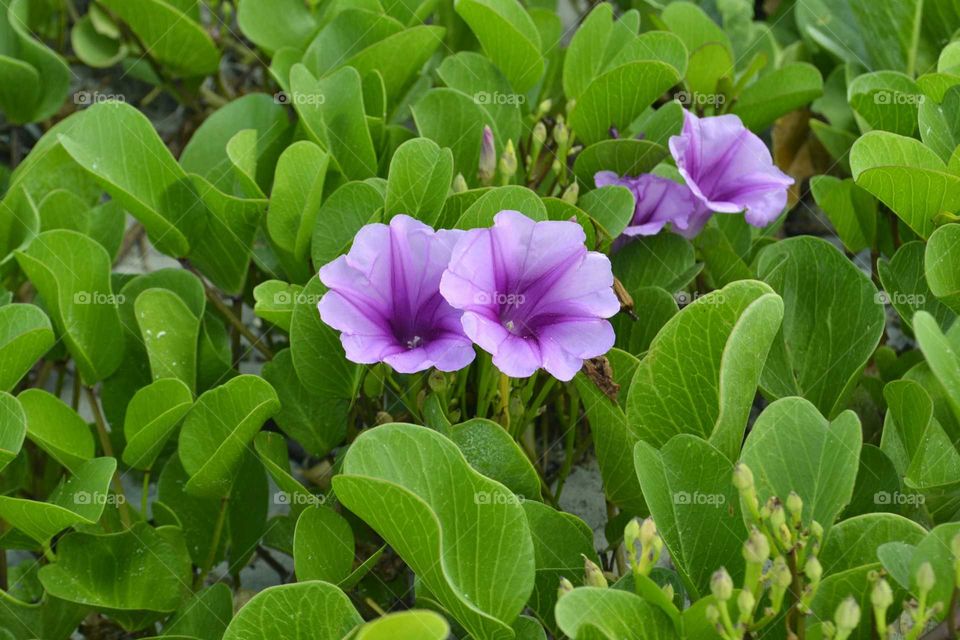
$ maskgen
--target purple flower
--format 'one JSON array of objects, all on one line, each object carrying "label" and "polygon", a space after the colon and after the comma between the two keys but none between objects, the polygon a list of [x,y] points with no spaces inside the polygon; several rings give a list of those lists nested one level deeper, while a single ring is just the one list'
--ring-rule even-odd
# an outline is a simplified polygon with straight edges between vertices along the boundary
[{"label": "purple flower", "polygon": [[560,380],[569,381],[580,370],[583,360],[605,354],[614,345],[614,331],[607,319],[619,311],[620,304],[612,289],[613,277],[609,259],[601,253],[586,251],[584,230],[576,223],[564,221],[535,222],[518,212],[507,210],[496,214],[493,228],[469,230],[455,245],[449,266],[440,282],[440,292],[452,306],[463,310],[462,323],[466,334],[479,346],[493,355],[493,363],[504,373],[513,377],[528,377],[541,367]]},{"label": "purple flower", "polygon": [[734,115],[700,118],[685,110],[683,130],[680,135],[671,137],[669,141],[670,150],[680,172],[693,194],[704,204],[707,211],[702,210],[690,220],[687,233],[699,231],[710,215],[708,211],[723,213],[736,213],[744,211],[748,223],[761,228],[777,219],[786,206],[788,187],[795,182],[774,165],[768,148],[762,140],[743,126],[742,121]]},{"label": "purple flower", "polygon": [[635,177],[621,176],[609,171],[600,171],[594,177],[596,188],[612,185],[626,186],[633,194],[635,201],[635,211],[630,223],[623,231],[623,235],[632,237],[654,235],[660,232],[667,223],[671,223],[673,230],[681,232],[687,229],[691,218],[701,206],[699,201],[687,187],[672,180],[652,174],[645,174]]},{"label": "purple flower", "polygon": [[339,257],[321,268],[320,279],[329,289],[318,304],[322,321],[341,332],[341,340],[349,360],[363,365],[384,361],[400,373],[413,373],[433,367],[443,371],[456,371],[466,366],[476,357],[472,344],[464,334],[460,320],[461,313],[449,305],[439,293],[441,276],[450,259],[452,248],[463,231],[438,231],[406,215],[397,215],[388,224],[368,224],[359,231],[348,254]]}]

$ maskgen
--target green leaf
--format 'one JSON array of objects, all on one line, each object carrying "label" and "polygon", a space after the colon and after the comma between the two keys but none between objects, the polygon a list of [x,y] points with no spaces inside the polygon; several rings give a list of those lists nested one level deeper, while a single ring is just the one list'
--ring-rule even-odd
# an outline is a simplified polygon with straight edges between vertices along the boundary
[{"label": "green leaf", "polygon": [[26,250],[15,252],[18,262],[48,305],[54,324],[75,361],[85,384],[93,384],[109,376],[119,365],[124,351],[112,342],[122,331],[117,310],[117,300],[113,293],[110,281],[111,259],[101,245],[88,237],[73,231],[53,230],[38,235]]},{"label": "green leaf", "polygon": [[733,462],[720,451],[704,440],[692,435],[678,435],[668,441],[659,451],[645,442],[638,443],[634,451],[635,466],[645,498],[671,556],[687,587],[692,593],[704,595],[709,593],[710,578],[716,567],[725,566],[736,581],[743,573],[742,545],[748,534],[741,518],[737,491],[731,483]]},{"label": "green leaf", "polygon": [[307,257],[317,215],[320,208],[330,156],[314,143],[305,140],[294,143],[285,149],[277,164],[270,204],[266,222],[268,234],[277,247],[290,254],[298,261]]},{"label": "green leaf", "polygon": [[839,179],[832,176],[823,175],[811,178],[811,190],[819,207],[824,211],[847,250],[855,254],[867,248],[872,248],[876,240],[877,218],[877,204],[874,198],[850,179]]},{"label": "green leaf", "polygon": [[375,176],[377,172],[377,158],[370,132],[364,114],[364,107],[360,73],[352,67],[345,67],[334,73],[321,79],[317,80],[303,64],[297,64],[292,68],[290,76],[292,102],[311,139],[329,152],[340,170],[348,179],[359,180]]},{"label": "green leaf", "polygon": [[347,251],[356,233],[366,224],[380,221],[380,212],[384,203],[383,195],[374,186],[367,182],[348,182],[336,190],[324,203],[316,215],[316,220],[312,232],[312,242],[311,251],[313,264],[318,268],[328,263]]},{"label": "green leaf", "polygon": [[944,329],[949,328],[957,315],[936,297],[931,290],[925,270],[925,252],[929,255],[932,251],[927,244],[920,241],[914,241],[903,244],[890,260],[882,259],[878,261],[878,272],[884,291],[879,295],[893,306],[907,327],[912,327],[914,313],[920,310],[924,310],[932,314]]},{"label": "green leaf", "polygon": [[935,152],[917,140],[881,131],[866,133],[855,142],[849,155],[853,176],[857,183],[885,204],[915,232],[923,238],[928,238],[934,229],[934,217],[943,211],[956,211],[960,206],[960,176],[954,175]]},{"label": "green leaf", "polygon": [[639,358],[645,354],[656,335],[663,327],[678,311],[678,298],[659,287],[643,287],[628,291],[633,301],[634,309],[642,309],[643,317],[633,318],[623,312],[611,319],[617,338],[615,346]]},{"label": "green leaf", "polygon": [[179,451],[184,468],[190,476],[186,491],[202,496],[223,496],[228,494],[243,455],[262,425],[279,410],[280,404],[275,391],[264,379],[251,375],[241,375],[201,395],[185,417],[179,440]]},{"label": "green leaf", "polygon": [[93,21],[89,14],[82,17],[71,29],[71,44],[78,58],[86,65],[95,68],[108,68],[114,66],[127,56],[128,52],[127,47],[117,39],[102,34],[97,31]]},{"label": "green leaf", "polygon": [[821,96],[823,92],[823,80],[818,68],[806,63],[790,63],[760,78],[741,93],[731,111],[740,117],[746,127],[754,131],[763,131],[781,116],[808,105],[811,101]]},{"label": "green leaf", "polygon": [[473,98],[496,126],[496,130],[500,137],[499,144],[505,144],[507,139],[513,140],[516,145],[522,138],[522,107],[526,104],[528,97],[523,94],[515,93],[508,80],[489,58],[473,51],[463,51],[446,57],[437,69],[437,74],[446,86]]},{"label": "green leaf", "polygon": [[577,101],[569,116],[570,126],[579,138],[589,144],[608,138],[611,126],[623,131],[661,95],[681,79],[675,68],[664,62],[647,60],[628,62],[613,69],[594,79]]},{"label": "green leaf", "polygon": [[[344,505],[370,525],[395,549],[439,602],[474,636],[489,638],[513,638],[510,627],[526,603],[534,584],[534,554],[526,519],[517,498],[501,484],[482,476],[471,468],[453,443],[428,428],[392,423],[362,433],[346,453],[342,473],[334,478],[334,490]],[[500,549],[496,557],[482,562],[476,559],[490,549]],[[457,558],[453,563],[440,559]]]},{"label": "green leaf", "polygon": [[28,26],[30,22],[31,4],[28,0],[12,0],[0,6],[0,51],[0,77],[7,88],[0,90],[0,105],[6,117],[16,124],[45,120],[52,116],[59,110],[68,94],[71,71],[62,58],[37,39]]},{"label": "green leaf", "polygon": [[303,384],[297,376],[290,349],[285,349],[276,354],[273,360],[264,365],[262,375],[274,388],[282,405],[274,417],[275,422],[289,436],[318,458],[324,456],[343,441],[346,435],[350,400],[343,398],[332,397],[318,393]]},{"label": "green leaf", "polygon": [[196,316],[178,294],[166,289],[153,288],[140,293],[133,303],[142,338],[149,360],[154,381],[166,378],[175,378],[185,383],[191,392],[196,389],[197,357],[197,346],[200,330],[200,317]]},{"label": "green leaf", "polygon": [[332,509],[322,506],[315,506],[306,508],[299,516],[294,536],[294,558],[297,581],[321,580],[332,583],[340,583],[351,573],[355,551],[354,546],[354,535],[348,522]]},{"label": "green leaf", "polygon": [[506,430],[500,425],[490,420],[479,418],[475,418],[452,426],[446,434],[457,446],[472,467],[481,474],[502,484],[515,493],[518,497],[534,500],[540,500],[540,479],[530,461]]},{"label": "green leaf", "polygon": [[27,432],[26,416],[22,407],[17,399],[5,392],[0,391],[0,472],[19,454]]},{"label": "green leaf", "polygon": [[200,566],[205,563],[212,557],[217,561],[223,558],[226,544],[226,536],[222,536],[216,550],[212,550],[212,540],[220,509],[220,498],[197,497],[186,492],[185,488],[189,480],[189,476],[184,469],[176,452],[168,460],[160,472],[158,483],[158,500],[150,505],[155,520],[158,525],[173,525],[181,528],[187,549],[194,564]]},{"label": "green leaf", "polygon": [[449,637],[450,627],[446,620],[437,613],[425,610],[411,610],[384,615],[359,627],[353,640],[444,640]]},{"label": "green leaf", "polygon": [[896,541],[916,545],[926,534],[925,528],[916,523],[899,515],[884,513],[872,513],[839,522],[831,531],[818,557],[826,575],[849,570],[863,565],[879,565],[877,550],[884,543]]},{"label": "green leaf", "polygon": [[145,523],[135,523],[133,527],[118,533],[104,535],[73,533],[58,541],[56,562],[40,568],[39,578],[47,592],[57,597],[103,611],[129,629],[140,628],[160,614],[176,610],[188,591],[191,574],[190,561],[180,531],[172,527],[154,528]]},{"label": "green leaf", "polygon": [[627,398],[627,418],[629,427],[637,437],[656,448],[665,445],[675,434],[690,434],[707,439],[731,460],[736,458],[764,364],[783,317],[783,302],[767,285],[754,281],[741,281],[706,295],[683,309],[667,323],[654,340],[647,355],[639,364]]},{"label": "green leaf", "polygon": [[267,280],[256,286],[253,291],[255,302],[254,312],[258,317],[267,321],[289,333],[295,301],[301,294],[303,287],[299,285],[291,284],[277,280]]},{"label": "green leaf", "polygon": [[223,640],[260,640],[264,638],[276,638],[286,640],[340,640],[348,635],[351,630],[364,622],[348,597],[334,585],[318,580],[293,584],[269,587],[256,595],[237,613],[224,634]]},{"label": "green leaf", "polygon": [[904,136],[912,136],[917,128],[918,108],[924,97],[916,83],[907,75],[893,71],[880,71],[857,76],[848,85],[848,98],[864,131],[875,129],[887,131]]},{"label": "green leaf", "polygon": [[939,299],[956,313],[960,313],[960,224],[948,224],[937,229],[930,237],[925,254],[925,271],[930,290]]},{"label": "green leaf", "polygon": [[405,142],[395,152],[391,161],[385,202],[384,219],[388,221],[395,214],[406,214],[433,226],[437,223],[453,179],[454,160],[450,149],[442,149],[430,140],[419,138]]},{"label": "green leaf", "polygon": [[593,222],[599,227],[599,231],[604,238],[601,247],[606,248],[621,235],[623,231],[629,224],[634,214],[635,208],[635,198],[630,190],[622,186],[607,186],[587,193],[578,200],[578,207],[588,214]]},{"label": "green leaf", "polygon": [[[581,371],[574,380],[576,387],[584,401],[584,411],[588,419],[604,484],[604,490],[610,501],[634,513],[646,512],[646,507],[636,473],[631,453],[639,439],[628,424],[626,415],[620,403],[609,397]],[[625,391],[619,395],[622,399],[639,362],[635,357],[617,349],[612,349],[606,356],[610,363],[615,381]]]},{"label": "green leaf", "polygon": [[164,0],[144,0],[136,5],[120,0],[103,0],[102,4],[131,29],[147,49],[150,56],[175,75],[186,77],[202,76],[215,73],[219,64],[220,56],[218,49],[201,25]]},{"label": "green leaf", "polygon": [[29,371],[40,357],[54,346],[54,335],[49,318],[39,307],[27,304],[8,304],[0,307],[0,391],[11,391]]},{"label": "green leaf", "polygon": [[960,142],[960,89],[951,87],[938,102],[926,98],[919,103],[919,129],[922,140],[926,145],[935,150],[942,160],[948,163]]},{"label": "green leaf", "polygon": [[574,173],[580,182],[590,187],[594,186],[594,176],[601,171],[612,171],[621,176],[638,176],[652,171],[666,156],[668,152],[666,148],[659,144],[645,140],[625,139],[601,140],[587,147],[577,156],[574,166]]},{"label": "green leaf", "polygon": [[237,7],[237,18],[240,29],[250,40],[271,55],[282,48],[287,47],[304,50],[317,31],[319,25],[310,5],[298,0],[246,0]]},{"label": "green leaf", "polygon": [[135,468],[147,470],[151,468],[168,440],[193,404],[193,398],[190,388],[180,380],[173,378],[159,379],[137,391],[131,400],[125,413],[124,432],[126,443],[123,453],[123,462]]},{"label": "green leaf", "polygon": [[229,586],[222,582],[218,582],[194,595],[174,616],[163,628],[163,636],[175,636],[192,637],[201,640],[220,640],[233,615],[233,595]]},{"label": "green leaf", "polygon": [[943,334],[932,315],[920,310],[914,317],[914,329],[920,348],[936,378],[943,386],[947,401],[957,419],[960,420],[960,356],[951,341]]},{"label": "green leaf", "polygon": [[497,213],[504,210],[516,210],[536,221],[547,220],[546,208],[543,202],[535,192],[525,187],[512,185],[490,189],[481,196],[465,211],[456,224],[456,228],[463,229],[483,228],[491,226]]},{"label": "green leaf", "polygon": [[851,411],[845,411],[831,422],[824,418],[813,404],[802,398],[784,398],[769,405],[759,416],[745,442],[740,460],[753,471],[760,504],[775,496],[785,500],[792,490],[803,499],[802,520],[806,526],[815,519],[828,531],[851,498],[855,482],[862,439],[859,417]]},{"label": "green leaf", "polygon": [[[106,504],[121,497],[109,495],[109,485],[117,466],[113,458],[103,457],[85,461],[77,466],[75,473],[55,489],[46,502],[37,501],[0,495],[0,517],[12,526],[42,545],[47,545],[53,536],[69,527],[82,524],[93,525],[98,522]],[[64,543],[60,541],[58,547]]]},{"label": "green leaf", "polygon": [[[326,497],[314,495],[292,475],[287,447],[287,441],[280,434],[269,432],[260,432],[255,438],[254,447],[258,456],[279,490],[274,500],[275,504],[289,504],[291,517],[295,520],[307,506],[322,506]],[[292,525],[290,538],[292,543],[294,531]]]},{"label": "green leaf", "polygon": [[805,0],[797,6],[797,23],[801,31],[815,43],[843,61],[865,66],[870,70],[891,69],[912,74],[915,61],[922,5],[921,0],[906,0],[885,6],[885,11],[876,12],[876,5],[869,0]]},{"label": "green leaf", "polygon": [[777,398],[796,395],[806,397],[825,415],[833,417],[841,410],[852,388],[877,345],[884,330],[885,316],[875,287],[869,278],[832,245],[818,238],[798,237],[779,242],[764,249],[757,260],[757,274],[783,297],[785,322],[769,356],[761,382],[765,391]]},{"label": "green leaf", "polygon": [[483,132],[483,127],[488,124],[494,132],[498,148],[505,143],[501,136],[496,136],[497,128],[489,113],[472,97],[455,90],[446,88],[438,88],[426,92],[411,108],[416,127],[420,135],[433,141],[441,147],[449,148],[453,154],[455,173],[461,173],[470,185],[476,185]]},{"label": "green leaf", "polygon": [[318,396],[353,401],[359,382],[361,367],[346,360],[338,333],[322,322],[317,309],[317,304],[325,290],[318,277],[314,277],[306,286],[294,310],[290,329],[291,356],[297,376],[306,388]]},{"label": "green leaf", "polygon": [[699,268],[695,263],[695,252],[693,246],[685,239],[678,235],[661,233],[657,235],[639,238],[632,241],[612,256],[614,272],[628,290],[635,290],[642,287],[657,286],[673,294],[687,285],[696,275]]},{"label": "green leaf", "polygon": [[84,462],[93,458],[95,450],[93,436],[87,423],[71,408],[56,397],[45,391],[34,388],[23,391],[18,397],[27,420],[27,437],[58,462],[69,469],[76,471]]},{"label": "green leaf", "polygon": [[583,579],[584,556],[597,564],[598,560],[593,543],[593,533],[589,526],[574,515],[559,511],[536,501],[524,501],[523,506],[531,533],[535,553],[536,574],[534,590],[528,605],[544,624],[555,631],[556,623],[554,611],[557,600],[557,588],[562,577],[576,583]]},{"label": "green leaf", "polygon": [[662,612],[633,593],[616,589],[606,589],[595,587],[582,587],[573,590],[558,601],[556,608],[556,617],[559,627],[568,637],[586,640],[612,640],[635,637],[641,628],[644,640],[664,640],[676,638],[676,632],[669,618]]},{"label": "green leaf", "polygon": [[456,0],[455,5],[456,12],[469,26],[479,41],[485,53],[501,70],[516,92],[525,93],[539,81],[545,71],[540,35],[533,20],[517,0]]},{"label": "green leaf", "polygon": [[695,94],[712,95],[717,93],[719,80],[734,76],[736,66],[729,36],[699,7],[691,2],[671,2],[663,11],[660,18],[670,31],[679,36],[689,53],[689,61],[685,81],[690,90]]}]

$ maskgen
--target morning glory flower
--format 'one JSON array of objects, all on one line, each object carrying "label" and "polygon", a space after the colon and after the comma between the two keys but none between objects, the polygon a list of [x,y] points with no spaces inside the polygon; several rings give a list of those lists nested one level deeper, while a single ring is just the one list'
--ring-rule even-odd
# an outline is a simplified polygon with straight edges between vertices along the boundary
[{"label": "morning glory flower", "polygon": [[687,229],[690,219],[701,206],[700,202],[687,187],[672,180],[652,174],[643,174],[636,177],[620,176],[610,171],[601,171],[594,175],[595,186],[599,188],[610,185],[623,186],[630,190],[635,200],[635,212],[630,222],[622,234],[630,237],[656,235],[669,223],[674,231],[681,232]]},{"label": "morning glory flower", "polygon": [[341,332],[341,340],[348,359],[361,364],[384,362],[400,373],[414,373],[434,367],[442,371],[455,371],[467,366],[476,355],[471,342],[464,334],[460,320],[461,313],[446,302],[439,291],[440,278],[449,261],[452,249],[462,231],[438,231],[406,215],[396,215],[388,225],[376,223],[364,226],[356,235],[350,251],[322,267],[318,276],[329,290],[318,303],[322,321]]},{"label": "morning glory flower", "polygon": [[541,367],[563,382],[572,379],[582,366],[583,360],[605,354],[614,345],[614,331],[607,319],[619,311],[620,304],[612,288],[613,276],[609,259],[602,254],[586,250],[584,231],[577,223],[566,221],[534,221],[519,212],[507,210],[496,214],[493,228],[468,230],[454,247],[450,263],[440,282],[440,292],[451,306],[463,310],[462,325],[467,335],[479,346],[493,355],[493,363],[503,373],[512,377],[528,377]]},{"label": "morning glory flower", "polygon": [[[692,192],[703,204],[706,210],[719,213],[736,213],[744,211],[747,222],[754,226],[766,226],[778,218],[787,204],[787,188],[795,182],[774,165],[768,148],[761,139],[744,127],[739,117],[732,115],[700,118],[685,109],[682,133],[669,139],[669,147],[678,169]],[[691,218],[688,231],[698,231],[710,215],[703,210]]]}]

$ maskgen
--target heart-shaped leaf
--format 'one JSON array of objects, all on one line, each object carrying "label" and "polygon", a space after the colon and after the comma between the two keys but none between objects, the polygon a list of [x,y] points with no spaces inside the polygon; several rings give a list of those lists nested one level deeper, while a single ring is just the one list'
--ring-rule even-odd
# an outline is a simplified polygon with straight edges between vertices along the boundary
[{"label": "heart-shaped leaf", "polygon": [[323,506],[315,506],[305,509],[299,516],[294,536],[294,558],[297,581],[321,580],[332,583],[339,583],[351,573],[354,556],[354,536],[349,524],[344,518],[331,509]]},{"label": "heart-shaped leaf", "polygon": [[196,316],[178,294],[166,289],[148,289],[137,296],[134,306],[137,321],[150,364],[154,381],[172,377],[183,382],[191,392],[196,388],[197,348],[200,330],[200,317]]},{"label": "heart-shaped leaf", "polygon": [[515,90],[523,94],[533,87],[545,72],[540,35],[535,23],[520,3],[516,0],[457,0],[455,4],[456,11],[470,27],[489,58],[499,67]]},{"label": "heart-shaped leaf", "polygon": [[363,622],[349,598],[334,585],[319,581],[311,581],[271,587],[257,594],[234,617],[223,636],[223,640],[258,640],[269,637],[287,640],[340,640],[348,635],[352,629]]},{"label": "heart-shaped leaf", "polygon": [[642,629],[643,637],[650,640],[665,640],[676,637],[676,632],[669,618],[661,611],[634,594],[626,591],[593,587],[581,587],[573,590],[558,601],[556,608],[556,619],[561,630],[570,638],[589,638],[595,640],[614,640],[633,637]]},{"label": "heart-shaped leaf", "polygon": [[828,531],[837,516],[850,501],[856,479],[857,463],[862,443],[859,417],[851,411],[845,411],[831,422],[822,416],[813,404],[803,398],[784,398],[769,405],[758,418],[744,444],[740,459],[753,472],[761,505],[771,497],[786,499],[790,492],[798,493],[803,502],[802,520],[807,525],[815,519]]},{"label": "heart-shaped leaf", "polygon": [[201,395],[185,417],[179,440],[179,451],[184,468],[191,477],[186,487],[187,491],[202,496],[222,496],[228,494],[240,463],[255,435],[266,421],[279,410],[280,404],[275,391],[264,379],[251,375],[241,375]]},{"label": "heart-shaped leaf", "polygon": [[[913,317],[916,312],[923,310],[933,315],[944,329],[948,328],[956,318],[956,314],[938,299],[931,290],[925,270],[925,254],[931,254],[930,245],[917,241],[904,243],[890,260],[882,259],[878,262],[878,274],[885,290],[880,294],[883,300],[890,303],[908,327],[912,327]],[[938,275],[948,279],[952,276],[935,266]]]},{"label": "heart-shaped leaf", "polygon": [[731,112],[739,116],[747,128],[756,131],[763,131],[778,118],[806,105],[823,94],[823,79],[818,69],[810,64],[802,63],[791,63],[763,76],[743,91],[739,96]]},{"label": "heart-shaped leaf", "polygon": [[39,307],[26,304],[9,304],[0,307],[0,391],[10,391],[30,369],[54,344],[54,335],[49,319]]},{"label": "heart-shaped leaf", "polygon": [[59,399],[46,391],[34,388],[23,391],[18,397],[27,421],[27,437],[61,464],[69,469],[76,471],[84,462],[93,458],[95,452],[93,436],[87,423],[74,411]]},{"label": "heart-shaped leaf", "polygon": [[0,471],[8,465],[19,453],[27,432],[25,412],[17,399],[5,392],[0,391]]},{"label": "heart-shaped leaf", "polygon": [[320,208],[330,156],[315,144],[309,141],[299,141],[285,149],[277,164],[267,221],[267,230],[271,239],[280,249],[293,255],[296,260],[303,260],[307,256],[316,218]]},{"label": "heart-shaped leaf", "polygon": [[363,625],[358,629],[354,640],[397,640],[407,638],[416,638],[420,640],[444,640],[449,637],[450,630],[449,625],[443,617],[435,612],[424,610],[412,610],[388,614]]},{"label": "heart-shaped leaf", "polygon": [[[707,439],[731,460],[736,458],[764,364],[783,317],[783,301],[767,286],[754,280],[734,283],[699,299],[682,310],[667,323],[654,340],[647,355],[641,362],[631,385],[627,403],[627,423],[637,437],[654,447],[662,447],[673,435],[685,433]],[[691,402],[690,392],[696,393],[697,401]]]},{"label": "heart-shaped leaf", "polygon": [[[351,446],[344,461],[343,473],[334,478],[334,488],[340,501],[371,526],[403,557],[438,601],[474,635],[487,638],[513,638],[511,626],[523,608],[533,587],[535,564],[529,529],[523,511],[515,495],[498,483],[484,477],[472,469],[454,444],[428,428],[392,423],[363,433]],[[496,562],[463,561],[489,548],[501,549]]]},{"label": "heart-shaped leaf", "polygon": [[448,149],[442,149],[430,140],[420,138],[405,142],[395,151],[390,167],[385,204],[384,219],[389,220],[393,215],[404,214],[414,217],[432,226],[436,225],[453,178],[454,162],[452,152]]},{"label": "heart-shaped leaf", "polygon": [[446,434],[458,447],[472,467],[483,475],[501,483],[519,496],[532,500],[540,500],[540,479],[530,461],[506,430],[500,425],[490,420],[477,418],[450,427]]},{"label": "heart-shaped leaf", "polygon": [[127,442],[123,452],[123,459],[125,463],[135,468],[147,470],[151,468],[168,440],[193,403],[193,397],[189,388],[180,380],[173,378],[164,378],[138,390],[131,400],[125,413],[124,434]]},{"label": "heart-shaped leaf", "polygon": [[956,313],[960,313],[960,269],[957,268],[960,263],[960,224],[949,224],[937,229],[930,237],[925,254],[925,271],[930,290],[939,299]]}]

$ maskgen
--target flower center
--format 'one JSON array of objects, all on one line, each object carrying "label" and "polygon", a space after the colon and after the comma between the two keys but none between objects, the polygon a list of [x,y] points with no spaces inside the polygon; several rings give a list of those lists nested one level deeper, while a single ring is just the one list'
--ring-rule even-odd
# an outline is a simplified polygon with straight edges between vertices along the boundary
[{"label": "flower center", "polygon": [[411,350],[420,347],[423,342],[422,336],[416,335],[410,339],[406,341],[406,347]]}]

